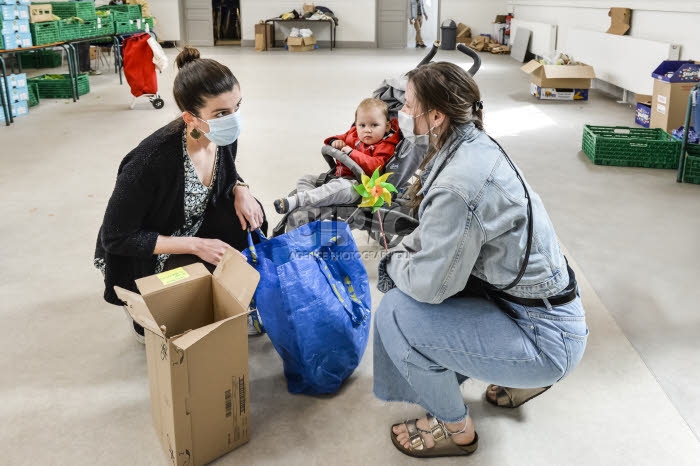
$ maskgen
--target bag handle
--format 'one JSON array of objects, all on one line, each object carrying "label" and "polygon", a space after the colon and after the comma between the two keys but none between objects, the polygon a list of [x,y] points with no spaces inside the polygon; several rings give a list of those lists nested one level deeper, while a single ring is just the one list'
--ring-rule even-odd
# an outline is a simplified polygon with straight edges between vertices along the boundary
[{"label": "bag handle", "polygon": [[[251,233],[251,229],[248,227],[247,232],[248,249],[251,255],[252,260],[253,264],[257,264],[257,256]],[[261,240],[267,240],[267,238],[264,234],[259,228],[253,231],[255,231]]]},{"label": "bag handle", "polygon": [[[335,283],[332,280],[332,276],[328,267],[320,258],[317,253],[310,253],[310,256],[314,258],[320,270],[330,287],[350,318],[353,326],[357,326],[365,320],[365,313],[359,309],[355,310],[351,304],[347,300],[343,298]],[[350,300],[363,306],[362,302],[356,296],[349,276],[345,275],[343,280]]]}]

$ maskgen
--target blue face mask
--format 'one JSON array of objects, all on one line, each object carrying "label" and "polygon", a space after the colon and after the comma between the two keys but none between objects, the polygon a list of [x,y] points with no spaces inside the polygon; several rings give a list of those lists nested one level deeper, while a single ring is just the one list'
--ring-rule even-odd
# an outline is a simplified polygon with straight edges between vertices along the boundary
[{"label": "blue face mask", "polygon": [[241,131],[241,112],[239,110],[234,113],[223,117],[205,121],[197,117],[199,120],[207,123],[210,129],[209,133],[204,133],[207,138],[218,146],[226,146],[231,144],[237,140]]}]

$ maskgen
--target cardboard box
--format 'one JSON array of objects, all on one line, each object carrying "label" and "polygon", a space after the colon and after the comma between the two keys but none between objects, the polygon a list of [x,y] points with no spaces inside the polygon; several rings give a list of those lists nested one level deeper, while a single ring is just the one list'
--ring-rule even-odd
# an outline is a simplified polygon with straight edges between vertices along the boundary
[{"label": "cardboard box", "polygon": [[593,67],[584,64],[576,65],[543,65],[536,60],[532,60],[521,67],[522,71],[530,75],[531,82],[542,88],[587,89],[591,88],[591,79],[595,78],[595,74]]},{"label": "cardboard box", "polygon": [[29,9],[30,21],[32,23],[45,22],[54,20],[52,8],[52,4],[32,4]]},{"label": "cardboard box", "polygon": [[259,280],[259,275],[237,251],[230,249],[212,275],[199,263],[140,279],[136,283],[141,295],[116,287],[117,296],[126,303],[128,312],[145,330],[147,359],[153,423],[168,458],[176,466],[202,466],[249,441],[249,389],[247,319],[248,307]]},{"label": "cardboard box", "polygon": [[693,61],[664,61],[651,73],[654,80],[650,125],[651,128],[660,128],[670,133],[684,124],[689,95],[692,88],[700,79],[700,63]]},{"label": "cardboard box", "polygon": [[645,95],[637,94],[636,97],[637,104],[635,114],[635,123],[636,123],[645,128],[650,128],[651,108],[653,96],[649,95]]},{"label": "cardboard box", "polygon": [[255,51],[264,51],[266,47],[265,46],[265,30],[267,30],[267,48],[268,50],[274,47],[274,24],[259,23],[255,25]]},{"label": "cardboard box", "polygon": [[287,40],[288,50],[291,52],[301,52],[312,51],[316,46],[316,39],[314,35],[313,36],[304,38],[300,37],[288,37]]},{"label": "cardboard box", "polygon": [[4,21],[0,22],[0,34],[30,33],[29,20],[22,20],[14,19],[16,20]]},{"label": "cardboard box", "polygon": [[316,9],[315,5],[312,3],[304,3],[303,6],[303,13],[314,13]]},{"label": "cardboard box", "polygon": [[631,18],[631,10],[627,8],[611,8],[608,15],[611,19],[611,24],[607,32],[608,33],[618,35],[626,35],[630,28]]},{"label": "cardboard box", "polygon": [[530,87],[531,94],[541,100],[579,101],[587,101],[588,99],[589,89],[551,88],[543,88],[531,82]]}]

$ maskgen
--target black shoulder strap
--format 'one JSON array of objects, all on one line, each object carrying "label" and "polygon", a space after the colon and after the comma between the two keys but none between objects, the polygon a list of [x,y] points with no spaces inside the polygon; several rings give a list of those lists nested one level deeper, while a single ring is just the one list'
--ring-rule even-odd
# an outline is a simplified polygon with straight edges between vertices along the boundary
[{"label": "black shoulder strap", "polygon": [[525,195],[527,199],[527,211],[528,233],[527,245],[526,247],[525,256],[518,274],[514,281],[504,288],[495,288],[500,291],[506,291],[516,286],[520,281],[524,275],[528,264],[531,251],[533,232],[534,228],[533,221],[532,204],[529,192],[526,185],[519,172],[507,154],[501,146],[496,140],[489,136],[489,137],[499,148],[501,152],[505,157],[511,167],[515,172],[517,177],[520,181],[524,189]]}]

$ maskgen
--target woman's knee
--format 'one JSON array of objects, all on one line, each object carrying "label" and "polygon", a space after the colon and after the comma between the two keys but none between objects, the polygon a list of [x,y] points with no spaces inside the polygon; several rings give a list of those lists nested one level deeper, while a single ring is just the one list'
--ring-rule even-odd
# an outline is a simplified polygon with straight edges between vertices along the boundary
[{"label": "woman's knee", "polygon": [[382,329],[398,326],[406,313],[402,311],[409,308],[411,298],[396,287],[385,294],[375,313],[375,328],[381,335]]}]

